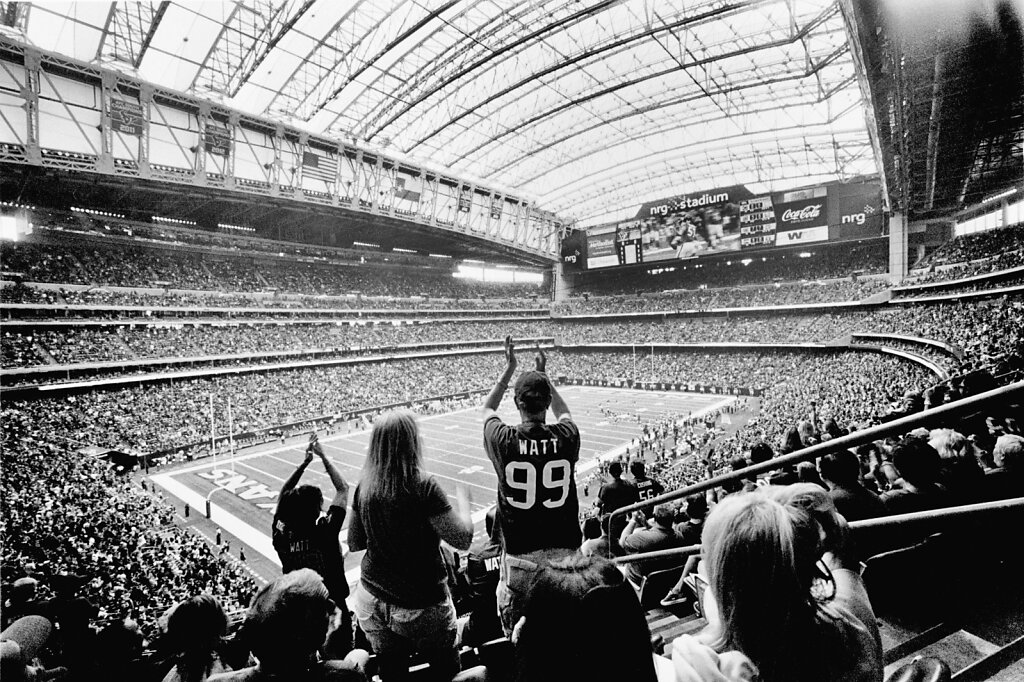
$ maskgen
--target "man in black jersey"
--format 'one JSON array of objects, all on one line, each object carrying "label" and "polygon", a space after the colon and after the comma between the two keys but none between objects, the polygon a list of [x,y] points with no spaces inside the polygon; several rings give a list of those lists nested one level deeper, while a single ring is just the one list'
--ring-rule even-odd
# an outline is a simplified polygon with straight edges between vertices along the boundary
[{"label": "man in black jersey", "polygon": [[[346,514],[349,492],[348,485],[334,464],[326,456],[315,432],[310,437],[304,460],[284,484],[275,514],[272,531],[272,543],[281,561],[283,573],[287,573],[302,568],[312,569],[319,574],[328,590],[330,597],[341,612],[341,622],[327,643],[327,652],[333,657],[342,658],[352,649],[352,632],[351,617],[345,601],[349,594],[349,587],[344,572],[344,562],[339,537]],[[306,467],[312,462],[315,455],[319,457],[336,491],[326,514],[322,516],[323,494],[317,485],[297,485]]]},{"label": "man in black jersey", "polygon": [[[535,370],[523,372],[515,382],[514,398],[522,422],[515,426],[504,424],[495,412],[517,367],[512,338],[505,338],[506,370],[483,404],[484,445],[498,478],[498,511],[496,521],[502,539],[503,557],[497,595],[498,608],[505,634],[510,635],[523,610],[527,590],[538,563],[576,552],[581,543],[575,471],[579,456],[580,435],[566,404],[546,375],[546,355],[538,348]],[[546,417],[549,406],[556,419],[554,424],[546,424]]]},{"label": "man in black jersey", "polygon": [[[663,485],[656,480],[647,476],[645,463],[640,460],[636,460],[630,463],[629,468],[640,501],[649,501],[663,494],[665,490]],[[651,516],[653,513],[653,504],[643,509],[645,516]]]}]

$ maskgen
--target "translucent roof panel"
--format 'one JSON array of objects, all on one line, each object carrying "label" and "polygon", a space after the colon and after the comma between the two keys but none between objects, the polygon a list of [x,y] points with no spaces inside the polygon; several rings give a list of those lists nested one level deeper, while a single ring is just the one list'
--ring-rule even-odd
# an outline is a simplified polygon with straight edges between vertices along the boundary
[{"label": "translucent roof panel", "polygon": [[563,216],[589,222],[625,215],[646,199],[743,182],[770,189],[877,172],[839,0],[695,0],[673,3],[635,0],[458,0],[249,0],[245,2],[32,3],[24,24],[24,38],[42,48],[135,71],[142,78],[348,142],[368,145],[526,197]]}]

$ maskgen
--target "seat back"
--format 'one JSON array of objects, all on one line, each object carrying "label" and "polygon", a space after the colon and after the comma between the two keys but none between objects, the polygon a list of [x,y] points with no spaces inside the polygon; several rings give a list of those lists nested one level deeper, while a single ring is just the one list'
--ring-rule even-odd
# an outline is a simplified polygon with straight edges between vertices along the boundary
[{"label": "seat back", "polygon": [[675,567],[654,571],[645,576],[640,587],[640,598],[641,606],[646,609],[658,606],[661,600],[667,595],[669,591],[678,581],[685,566],[681,565]]}]

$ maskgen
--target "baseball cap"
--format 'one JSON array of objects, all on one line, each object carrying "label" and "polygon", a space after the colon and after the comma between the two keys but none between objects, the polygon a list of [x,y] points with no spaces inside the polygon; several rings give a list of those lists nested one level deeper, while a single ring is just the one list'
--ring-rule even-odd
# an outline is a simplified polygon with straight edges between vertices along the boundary
[{"label": "baseball cap", "polygon": [[551,398],[551,391],[549,382],[545,374],[532,370],[521,373],[516,381],[514,394],[517,402],[534,404],[532,405],[539,407],[538,403],[543,403],[544,407],[550,404]]}]

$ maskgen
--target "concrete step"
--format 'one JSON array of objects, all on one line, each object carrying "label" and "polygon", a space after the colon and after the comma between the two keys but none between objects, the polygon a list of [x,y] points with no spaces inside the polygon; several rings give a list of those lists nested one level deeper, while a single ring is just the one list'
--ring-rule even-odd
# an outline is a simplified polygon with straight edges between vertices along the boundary
[{"label": "concrete step", "polygon": [[1024,660],[1018,660],[1017,662],[1002,670],[988,678],[988,682],[1019,682],[1024,679]]},{"label": "concrete step", "polygon": [[919,656],[927,657],[931,656],[940,658],[947,663],[954,674],[1000,649],[997,645],[962,630],[957,630],[935,642],[916,650],[885,666],[885,677],[889,676],[897,669]]}]

